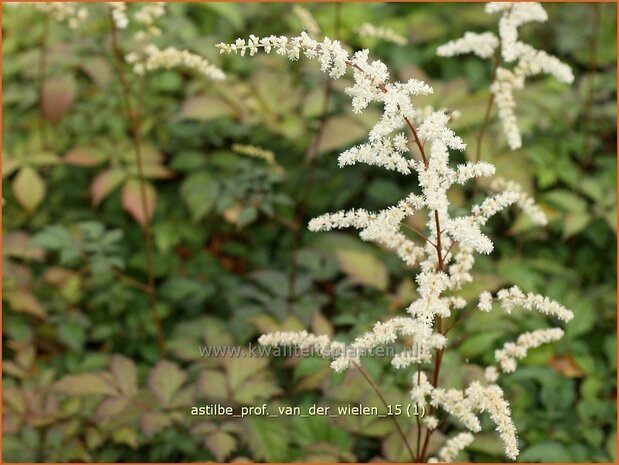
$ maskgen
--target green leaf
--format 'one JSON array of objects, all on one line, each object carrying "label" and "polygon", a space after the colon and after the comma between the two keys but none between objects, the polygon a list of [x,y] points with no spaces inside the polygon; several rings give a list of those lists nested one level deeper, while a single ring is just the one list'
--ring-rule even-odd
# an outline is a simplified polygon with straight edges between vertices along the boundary
[{"label": "green leaf", "polygon": [[207,370],[202,372],[198,381],[198,393],[206,398],[214,400],[228,400],[229,395],[225,373],[218,371]]},{"label": "green leaf", "polygon": [[103,200],[122,183],[126,176],[125,172],[116,168],[112,168],[98,174],[93,181],[90,188],[91,192],[93,205],[97,206]]},{"label": "green leaf", "polygon": [[54,383],[54,390],[63,394],[72,395],[114,395],[116,392],[113,386],[98,373],[87,373],[83,374],[67,375]]},{"label": "green leaf", "polygon": [[268,462],[284,462],[287,456],[289,443],[288,439],[290,432],[283,418],[276,419],[267,417],[251,416],[246,418],[246,439],[249,447],[256,459]]},{"label": "green leaf", "polygon": [[230,434],[221,431],[208,435],[205,440],[205,445],[214,455],[218,462],[224,462],[224,461],[236,447],[236,439]]},{"label": "green leaf", "polygon": [[518,458],[521,462],[560,462],[571,463],[572,458],[567,448],[563,444],[552,441],[547,441],[535,444],[523,451]]},{"label": "green leaf", "polygon": [[354,282],[359,284],[371,286],[383,291],[388,287],[388,273],[384,263],[378,259],[374,253],[370,251],[364,251],[344,249],[335,250],[336,257],[341,268],[350,278]]},{"label": "green leaf", "polygon": [[163,407],[168,407],[171,403],[174,396],[187,378],[187,374],[174,363],[162,359],[150,372],[148,382],[148,386],[150,390]]},{"label": "green leaf", "polygon": [[233,116],[235,111],[226,100],[220,97],[212,95],[201,95],[190,97],[183,102],[178,118],[186,120],[209,121]]},{"label": "green leaf", "polygon": [[50,122],[55,123],[59,122],[62,117],[69,109],[72,105],[75,98],[76,90],[76,83],[72,76],[64,75],[49,78],[44,82],[43,92],[42,109],[45,116]]},{"label": "green leaf", "polygon": [[244,383],[235,390],[233,394],[234,399],[238,404],[253,405],[258,399],[268,399],[282,392],[280,388],[272,382],[263,380],[249,380]]},{"label": "green leaf", "polygon": [[193,220],[197,222],[210,212],[213,207],[218,196],[219,190],[217,182],[205,171],[201,171],[190,176],[184,180],[180,188],[181,196],[191,213]]},{"label": "green leaf", "polygon": [[18,203],[26,209],[30,214],[34,211],[42,201],[46,191],[44,182],[37,172],[27,165],[26,167],[21,168],[13,181],[13,191]]},{"label": "green leaf", "polygon": [[[131,179],[124,184],[122,195],[122,201],[123,207],[140,225],[145,226],[151,219],[156,205],[157,197],[156,191],[153,185],[144,181],[144,192],[142,192],[141,182],[136,179]],[[141,198],[144,194],[145,201]]]},{"label": "green leaf", "polygon": [[121,355],[113,355],[110,365],[110,372],[112,375],[116,385],[121,393],[127,397],[131,397],[137,393],[138,389],[138,385],[137,368],[134,362],[130,359]]}]

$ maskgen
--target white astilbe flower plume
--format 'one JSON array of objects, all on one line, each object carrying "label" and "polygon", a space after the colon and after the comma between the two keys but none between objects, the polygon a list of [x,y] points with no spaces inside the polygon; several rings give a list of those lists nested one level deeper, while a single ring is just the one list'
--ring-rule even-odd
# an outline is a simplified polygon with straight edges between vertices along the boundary
[{"label": "white astilbe flower plume", "polygon": [[492,32],[478,33],[466,32],[462,38],[451,41],[437,48],[438,56],[450,57],[462,54],[473,53],[481,58],[488,59],[494,56],[495,64],[494,79],[490,87],[508,143],[512,150],[522,147],[522,140],[515,113],[514,91],[524,88],[525,78],[542,74],[550,74],[563,83],[569,84],[573,82],[574,78],[571,68],[552,55],[519,41],[518,28],[529,22],[545,22],[548,18],[546,11],[540,3],[532,2],[498,2],[486,4],[486,14],[500,14],[498,25],[499,38]]},{"label": "white astilbe flower plume", "polygon": [[369,23],[364,23],[355,29],[355,32],[362,37],[376,38],[384,41],[393,43],[397,45],[407,45],[408,41],[406,37],[396,32],[389,28],[380,26],[375,26]]},{"label": "white astilbe flower plume", "polygon": [[474,441],[474,437],[471,433],[463,432],[447,440],[441,449],[438,453],[438,458],[430,458],[427,463],[449,463],[453,462],[459,452],[466,448]]},{"label": "white astilbe flower plume", "polygon": [[517,360],[526,357],[528,350],[534,348],[538,347],[543,344],[556,341],[562,338],[564,334],[563,330],[559,328],[553,328],[549,329],[545,329],[524,333],[519,336],[516,343],[510,342],[505,343],[502,349],[495,351],[495,358],[501,370],[506,373],[510,373],[516,370],[517,366]]},{"label": "white astilbe flower plume", "polygon": [[[489,218],[511,205],[524,203],[522,190],[506,182],[494,190],[493,194],[466,212],[459,210],[457,216],[451,211],[448,192],[452,186],[466,183],[479,177],[495,175],[495,166],[486,162],[450,162],[452,150],[464,151],[467,145],[449,126],[451,116],[450,112],[419,110],[414,103],[415,97],[432,93],[433,89],[424,81],[391,82],[389,71],[383,62],[371,59],[367,49],[351,53],[338,41],[329,39],[317,40],[305,32],[296,37],[276,36],[239,38],[232,44],[221,43],[216,46],[223,53],[253,56],[260,51],[277,54],[294,61],[304,57],[317,62],[323,72],[336,80],[348,72],[352,74],[352,84],[346,90],[354,112],[360,113],[373,103],[382,108],[382,115],[370,130],[366,141],[343,152],[339,157],[340,167],[361,163],[378,166],[412,178],[418,185],[416,190],[391,206],[374,212],[359,208],[324,214],[311,220],[308,228],[313,231],[329,231],[342,228],[357,228],[360,238],[394,251],[407,265],[420,267],[416,277],[418,297],[407,306],[407,314],[379,322],[347,344],[306,333],[274,333],[260,336],[259,343],[269,345],[292,345],[311,348],[332,359],[331,368],[339,372],[359,365],[362,357],[382,345],[406,343],[391,359],[393,368],[402,369],[413,366],[417,368],[412,378],[411,400],[432,410],[423,426],[429,435],[442,424],[438,415],[452,415],[470,432],[481,432],[480,413],[488,412],[496,425],[508,457],[514,459],[518,452],[515,428],[511,420],[509,406],[496,382],[497,371],[487,370],[488,387],[475,382],[462,389],[445,389],[438,386],[438,375],[434,372],[431,381],[426,373],[432,365],[439,364],[447,343],[445,322],[455,325],[469,303],[457,294],[462,285],[473,280],[472,269],[477,253],[487,254],[493,251],[492,239],[483,231]],[[551,299],[513,289],[498,292],[496,298],[505,310],[518,306],[568,321],[572,313]],[[466,41],[453,44],[443,50],[445,54],[456,54],[472,49],[487,58],[498,46],[491,35],[469,36]],[[507,345],[501,358],[518,359],[525,349],[560,336],[558,332],[522,336],[515,348]],[[473,439],[471,434],[455,436],[436,460],[449,461]],[[527,69],[523,67],[516,78],[522,80],[527,73],[540,69],[555,73],[559,72],[555,65],[540,65],[528,50]],[[479,296],[478,311],[492,311],[494,297],[488,291]],[[518,27],[527,18],[523,12],[511,22]],[[409,220],[423,212],[425,226]],[[513,105],[508,101],[501,103],[507,110],[513,110]],[[510,8],[492,7],[507,14]]]},{"label": "white astilbe flower plume", "polygon": [[225,74],[217,67],[212,64],[206,59],[198,55],[185,50],[179,50],[173,47],[168,47],[163,50],[152,44],[148,44],[143,51],[144,58],[140,59],[137,55],[129,55],[125,58],[128,62],[133,64],[133,69],[136,74],[142,75],[148,72],[160,69],[170,69],[180,67],[195,70],[206,77],[216,81],[225,80]]}]

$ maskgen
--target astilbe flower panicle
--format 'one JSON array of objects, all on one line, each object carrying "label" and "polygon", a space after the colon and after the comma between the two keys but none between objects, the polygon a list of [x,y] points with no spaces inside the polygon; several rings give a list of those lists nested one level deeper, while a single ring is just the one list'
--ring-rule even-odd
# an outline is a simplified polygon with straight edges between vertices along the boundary
[{"label": "astilbe flower panicle", "polygon": [[472,53],[481,58],[488,59],[494,56],[497,64],[490,89],[510,148],[514,150],[522,147],[522,139],[515,113],[514,90],[519,90],[524,88],[526,78],[542,74],[550,74],[563,83],[572,83],[574,78],[571,68],[555,57],[541,50],[538,50],[519,40],[518,29],[525,24],[532,22],[544,22],[548,20],[547,12],[539,2],[494,2],[486,5],[486,14],[500,14],[498,25],[498,37],[492,32],[477,33],[466,32],[462,38],[451,41],[437,48],[438,56],[449,57],[463,54]]},{"label": "astilbe flower panicle", "polygon": [[[471,272],[477,253],[486,254],[493,251],[493,240],[483,230],[491,217],[513,204],[525,204],[529,210],[533,210],[522,193],[506,182],[496,185],[494,194],[472,207],[469,214],[454,216],[450,210],[448,191],[452,186],[464,184],[476,178],[493,176],[496,168],[488,162],[450,163],[450,150],[464,151],[466,147],[462,139],[449,128],[450,115],[443,111],[425,112],[414,107],[413,98],[434,91],[426,82],[413,79],[406,82],[390,82],[388,68],[379,60],[370,60],[367,49],[351,53],[339,41],[330,39],[316,40],[305,32],[296,37],[274,36],[260,38],[255,36],[217,45],[221,53],[253,56],[261,50],[296,60],[303,56],[318,62],[323,72],[336,79],[348,72],[352,74],[352,85],[345,90],[351,99],[353,111],[360,113],[372,103],[382,106],[382,115],[369,133],[367,141],[347,150],[338,157],[340,166],[364,163],[385,168],[415,179],[420,189],[390,207],[372,213],[361,208],[321,215],[308,223],[311,231],[351,228],[358,229],[360,238],[392,250],[409,266],[419,266],[416,278],[418,298],[406,308],[407,315],[376,322],[371,329],[347,344],[302,331],[265,334],[259,338],[259,343],[272,346],[288,345],[312,348],[320,354],[333,359],[331,366],[336,372],[358,366],[361,357],[380,345],[393,344],[405,338],[414,345],[396,353],[390,362],[395,369],[403,369],[411,366],[426,367],[412,375],[411,400],[429,407],[430,413],[423,424],[428,438],[439,425],[438,412],[454,416],[467,431],[449,439],[433,461],[450,461],[473,440],[472,434],[481,431],[480,413],[488,412],[504,444],[506,457],[514,460],[518,454],[517,435],[502,389],[496,383],[499,371],[509,372],[528,349],[557,339],[563,334],[556,330],[542,330],[522,335],[516,342],[497,351],[497,367],[487,368],[485,384],[475,381],[461,390],[441,388],[428,363],[436,362],[449,343],[440,323],[452,317],[452,313],[477,304],[456,295],[462,285],[473,280]],[[493,295],[488,292],[481,294],[478,305],[479,311],[492,311],[495,300],[506,312],[520,306],[567,322],[573,314],[555,301],[532,293],[526,294],[514,287]],[[427,210],[425,229],[414,236],[402,230],[407,218],[418,214]],[[497,47],[489,36],[474,39],[487,47]],[[526,15],[520,15],[512,23],[520,25]],[[451,49],[464,50],[463,44],[455,44]],[[488,57],[491,51],[484,49],[481,54]]]}]

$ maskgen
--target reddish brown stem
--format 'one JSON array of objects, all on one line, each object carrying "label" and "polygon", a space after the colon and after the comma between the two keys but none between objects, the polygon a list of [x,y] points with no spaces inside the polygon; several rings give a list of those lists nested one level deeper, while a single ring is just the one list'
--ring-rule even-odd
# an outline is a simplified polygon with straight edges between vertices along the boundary
[{"label": "reddish brown stem", "polygon": [[140,139],[140,110],[137,106],[134,111],[131,100],[131,90],[123,69],[123,57],[118,44],[117,30],[110,10],[109,19],[111,31],[111,43],[115,66],[122,89],[123,103],[135,154],[139,184],[141,206],[144,219],[143,230],[145,241],[146,257],[147,261],[148,289],[149,302],[152,316],[155,325],[158,347],[161,356],[165,357],[165,342],[162,323],[158,313],[154,269],[154,256],[152,240],[152,231],[150,225],[150,219],[143,165],[143,160]]}]

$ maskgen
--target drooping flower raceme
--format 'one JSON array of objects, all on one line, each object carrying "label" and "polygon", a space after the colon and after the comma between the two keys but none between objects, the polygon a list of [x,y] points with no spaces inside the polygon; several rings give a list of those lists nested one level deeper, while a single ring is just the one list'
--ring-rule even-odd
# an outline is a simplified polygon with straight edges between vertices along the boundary
[{"label": "drooping flower raceme", "polygon": [[206,77],[216,81],[225,79],[225,75],[222,70],[210,63],[207,59],[186,50],[179,50],[173,47],[168,47],[164,49],[160,49],[156,46],[152,44],[148,44],[144,49],[141,57],[137,54],[130,54],[125,58],[128,62],[133,64],[133,69],[136,74],[142,75],[146,72],[153,71],[159,69],[169,69],[181,67],[194,70],[198,72]]},{"label": "drooping flower raceme", "polygon": [[[452,214],[447,193],[452,186],[466,183],[477,177],[494,175],[494,166],[485,162],[455,164],[450,161],[450,151],[466,149],[463,140],[448,127],[450,115],[442,111],[419,112],[412,102],[415,96],[431,94],[433,89],[423,81],[390,82],[387,66],[378,60],[371,61],[367,50],[350,53],[340,42],[326,38],[320,42],[304,33],[296,37],[275,36],[238,39],[233,44],[218,44],[219,52],[253,56],[261,50],[297,60],[303,56],[319,62],[322,71],[334,78],[340,78],[349,70],[354,82],[345,92],[351,97],[353,111],[360,113],[372,103],[382,106],[382,115],[369,133],[367,141],[342,153],[339,158],[340,166],[364,163],[385,168],[416,180],[419,189],[390,207],[374,212],[359,208],[322,215],[309,221],[309,230],[326,231],[338,228],[358,228],[360,238],[392,250],[408,265],[421,268],[416,277],[418,298],[407,307],[407,315],[378,322],[368,331],[347,344],[307,333],[278,332],[260,336],[259,343],[272,346],[289,345],[314,348],[318,352],[333,359],[331,367],[338,372],[358,365],[361,357],[379,345],[396,344],[404,338],[413,343],[396,353],[391,362],[393,368],[425,367],[412,376],[411,400],[429,408],[428,421],[423,423],[427,438],[439,427],[438,414],[454,416],[468,432],[453,436],[435,460],[450,461],[472,441],[472,434],[481,431],[480,414],[487,412],[494,423],[505,446],[506,457],[514,459],[518,453],[516,431],[511,419],[509,405],[496,381],[499,376],[488,377],[485,386],[476,380],[462,390],[440,388],[432,365],[438,365],[448,342],[445,332],[447,322],[456,323],[459,315],[453,313],[478,304],[468,302],[456,294],[463,284],[472,280],[471,270],[477,253],[487,254],[493,251],[492,239],[483,229],[491,217],[511,205],[522,202],[522,192],[498,187],[493,195],[471,208],[468,214]],[[492,311],[494,299],[507,311],[520,307],[567,321],[573,316],[570,311],[550,299],[513,288],[493,294],[485,293],[480,296],[479,310]],[[497,351],[497,362],[501,371],[508,372],[528,348],[558,339],[559,331],[525,334],[514,344]],[[406,219],[425,210],[427,221],[423,231],[408,232]],[[492,45],[487,37],[482,40]]]},{"label": "drooping flower raceme", "polygon": [[529,22],[545,22],[549,18],[541,3],[531,2],[495,2],[486,5],[486,14],[500,14],[498,29],[498,37],[492,32],[479,33],[466,32],[462,38],[451,41],[437,48],[438,56],[449,57],[468,53],[472,53],[484,59],[495,57],[495,73],[490,89],[510,148],[514,150],[522,147],[522,140],[515,113],[516,104],[513,96],[514,90],[524,89],[525,78],[541,74],[550,74],[563,83],[569,84],[573,82],[574,76],[569,66],[563,63],[557,58],[520,41],[518,35],[518,28]]}]

